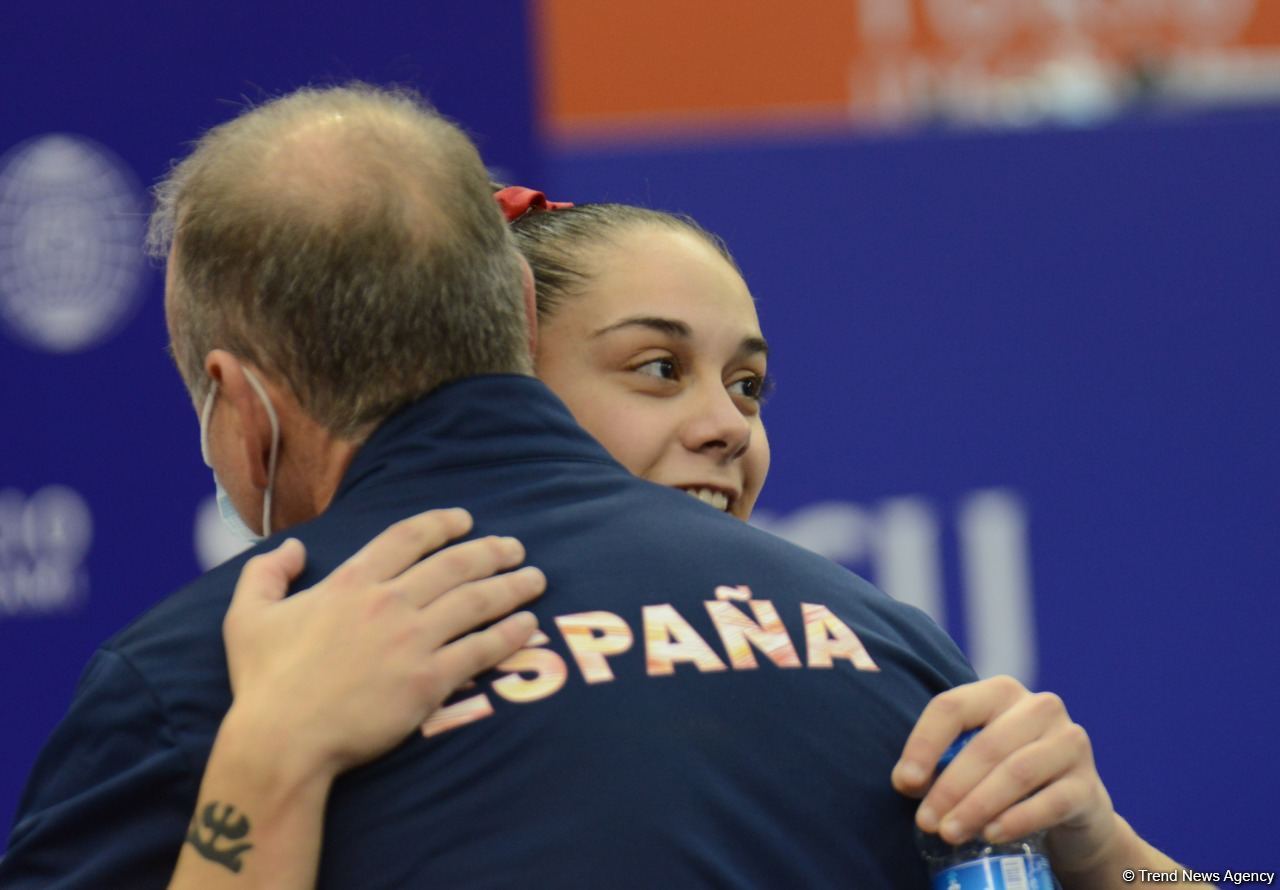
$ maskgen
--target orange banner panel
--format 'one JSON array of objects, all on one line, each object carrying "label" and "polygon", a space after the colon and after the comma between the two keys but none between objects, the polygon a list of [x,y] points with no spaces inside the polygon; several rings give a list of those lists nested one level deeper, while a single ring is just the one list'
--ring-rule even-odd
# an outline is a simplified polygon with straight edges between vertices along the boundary
[{"label": "orange banner panel", "polygon": [[539,43],[537,51],[544,119],[556,128],[605,124],[630,118],[663,119],[713,112],[731,115],[793,109],[820,114],[841,106],[847,93],[847,62],[854,45],[853,6],[847,2],[756,3],[739,0],[645,0],[641,2],[600,2],[596,0],[543,0],[537,21]]},{"label": "orange banner panel", "polygon": [[1039,110],[1066,101],[1104,111],[1131,100],[1135,90],[1198,82],[1207,71],[1221,92],[1257,96],[1270,87],[1280,96],[1280,2],[1257,0],[797,0],[784,4],[771,0],[540,0],[535,16],[542,122],[551,136],[597,135],[640,130],[700,129],[725,123],[898,122],[932,116],[980,120]]}]

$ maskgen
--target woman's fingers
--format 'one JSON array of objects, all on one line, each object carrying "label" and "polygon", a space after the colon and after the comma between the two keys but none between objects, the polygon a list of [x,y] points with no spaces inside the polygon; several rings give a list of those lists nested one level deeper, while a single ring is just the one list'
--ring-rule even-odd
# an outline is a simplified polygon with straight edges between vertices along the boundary
[{"label": "woman's fingers", "polygon": [[1031,796],[1011,806],[983,828],[981,833],[994,843],[1025,836],[1037,831],[1061,827],[1094,805],[1095,800],[1101,800],[1099,811],[1110,811],[1110,801],[1093,768],[1091,747],[1084,729],[1073,724],[1062,731],[1070,737],[1058,740],[1065,750],[1071,746],[1083,746],[1086,752],[1081,761],[1071,765],[1066,773]]},{"label": "woman's fingers", "polygon": [[[1051,805],[1064,803],[1062,796],[1050,786],[1077,772],[1082,763],[1092,762],[1088,741],[1081,728],[1069,723],[1046,730],[1042,736],[1014,745],[1010,736],[1000,739],[1002,749],[1012,748],[995,763],[970,764],[971,773],[965,774],[955,788],[966,788],[962,796],[951,802],[949,794],[933,806],[940,820],[936,832],[950,843],[959,843],[982,832],[986,827],[1004,825],[1002,814],[1033,796],[1041,796],[1041,802],[1031,811],[1053,816],[1052,821],[1037,825],[1034,830],[1048,827],[1070,816],[1072,812],[1056,812]],[[926,803],[934,796],[931,790]],[[955,766],[960,766],[958,757]]]},{"label": "woman's fingers", "polygon": [[892,781],[898,792],[914,797],[922,797],[930,787],[938,760],[955,739],[964,731],[983,726],[1031,694],[1012,677],[1002,676],[959,686],[935,696],[925,708],[905,743],[902,755],[892,772]]},{"label": "woman's fingers", "polygon": [[[415,608],[421,608],[453,588],[488,577],[517,565],[524,560],[525,550],[515,538],[490,536],[444,547],[448,542],[470,531],[473,523],[469,512],[459,508],[423,512],[390,526],[342,564],[320,585],[345,590],[364,590],[376,588],[393,591]],[[472,625],[458,629],[457,634],[469,630]]]},{"label": "woman's fingers", "polygon": [[334,571],[327,580],[328,584],[343,588],[359,588],[396,578],[421,560],[427,554],[432,553],[450,541],[469,532],[473,525],[470,513],[460,508],[427,511],[397,522],[378,535]]},{"label": "woman's fingers", "polygon": [[473,677],[496,666],[524,646],[538,627],[537,618],[528,611],[511,615],[483,630],[471,633],[439,649],[434,656],[435,675],[441,678],[451,691]]},{"label": "woman's fingers", "polygon": [[[454,588],[487,578],[521,563],[526,555],[523,545],[515,538],[490,536],[454,545],[438,552],[410,568],[392,582],[391,586],[413,606],[421,609]],[[457,629],[454,633],[461,633],[473,627],[474,623]]]},{"label": "woman's fingers", "polygon": [[[930,788],[917,813],[917,823],[922,830],[934,832],[981,783],[1007,765],[1011,757],[1016,757],[1018,776],[1023,776],[1029,768],[1019,752],[1054,729],[1070,723],[1060,698],[1051,693],[1030,694],[1024,691],[1023,697],[994,717],[964,748],[946,768]],[[1022,796],[1035,789],[1025,788]],[[1015,798],[1005,804],[1017,802]]]},{"label": "woman's fingers", "polygon": [[291,582],[300,574],[305,564],[305,548],[297,539],[289,538],[276,548],[249,559],[245,564],[235,588],[230,606],[231,610],[242,608],[249,602],[274,602],[283,599]]},{"label": "woman's fingers", "polygon": [[421,612],[427,629],[426,642],[432,651],[480,626],[503,616],[540,595],[546,588],[546,576],[536,567],[526,567],[515,571],[462,584],[449,590],[425,607]]}]

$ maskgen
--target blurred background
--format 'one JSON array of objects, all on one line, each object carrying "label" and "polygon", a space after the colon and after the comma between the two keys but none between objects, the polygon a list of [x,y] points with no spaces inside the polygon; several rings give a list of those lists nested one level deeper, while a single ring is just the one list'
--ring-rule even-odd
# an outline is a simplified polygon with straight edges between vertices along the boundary
[{"label": "blurred background", "polygon": [[1279,789],[1275,594],[1280,552],[1280,348],[1280,5],[1262,0],[572,0],[346,3],[97,4],[16,0],[0,28],[0,546],[0,849],[36,751],[63,712],[92,648],[161,598],[233,551],[212,508],[212,476],[200,461],[196,417],[165,351],[161,269],[141,252],[149,187],[199,133],[250,103],[304,84],[360,80],[416,86],[472,133],[497,179],[542,187],[556,200],[633,202],[690,213],[730,243],[756,296],[779,388],[765,411],[775,457],[756,523],[831,557],[933,615],[962,644],[981,674],[1012,673],[1033,688],[1056,690],[1088,731],[1117,808],[1149,839],[1190,866],[1208,870],[1275,868],[1277,853],[1267,805]]}]

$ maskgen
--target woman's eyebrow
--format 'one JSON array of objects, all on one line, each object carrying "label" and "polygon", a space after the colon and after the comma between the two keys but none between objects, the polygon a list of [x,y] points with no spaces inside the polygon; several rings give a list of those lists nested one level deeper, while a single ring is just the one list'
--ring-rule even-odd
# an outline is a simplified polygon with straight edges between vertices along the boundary
[{"label": "woman's eyebrow", "polygon": [[650,316],[635,316],[621,320],[596,331],[590,336],[594,338],[623,328],[635,326],[647,328],[676,338],[687,339],[692,336],[691,328],[683,322],[672,319]]},{"label": "woman's eyebrow", "polygon": [[[632,327],[641,327],[680,339],[691,339],[692,331],[689,325],[679,320],[653,316],[635,316],[626,318],[595,331],[590,337],[594,338],[621,329]],[[743,339],[738,348],[737,353],[744,356],[759,355],[767,356],[770,349],[764,337],[750,336]]]}]

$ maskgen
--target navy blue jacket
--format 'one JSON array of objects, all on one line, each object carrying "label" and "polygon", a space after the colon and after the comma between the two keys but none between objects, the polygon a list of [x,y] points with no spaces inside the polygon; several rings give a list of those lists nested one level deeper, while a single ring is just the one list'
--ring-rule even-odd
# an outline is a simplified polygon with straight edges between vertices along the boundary
[{"label": "navy blue jacket", "polygon": [[[432,736],[415,735],[386,756],[340,777],[330,798],[319,884],[323,888],[492,887],[765,887],[922,888],[928,883],[912,841],[913,803],[894,794],[888,777],[909,731],[929,697],[974,675],[952,642],[925,615],[892,600],[835,564],[740,522],[682,493],[636,480],[576,425],[559,400],[532,378],[494,375],[448,385],[388,420],[358,452],[329,510],[288,532],[306,542],[310,564],[297,589],[312,585],[390,523],[429,507],[464,506],[478,519],[474,534],[514,534],[550,581],[535,610],[548,639],[481,679],[436,716]],[[157,888],[165,886],[183,841],[213,737],[231,701],[220,626],[244,556],[203,575],[103,645],[88,665],[68,714],[45,748],[29,782],[0,872],[3,888]]]}]

